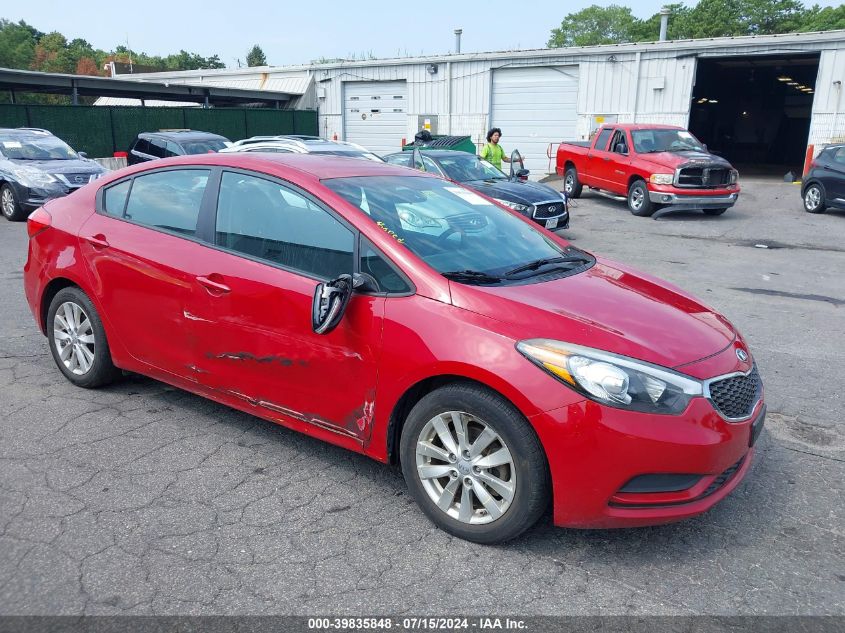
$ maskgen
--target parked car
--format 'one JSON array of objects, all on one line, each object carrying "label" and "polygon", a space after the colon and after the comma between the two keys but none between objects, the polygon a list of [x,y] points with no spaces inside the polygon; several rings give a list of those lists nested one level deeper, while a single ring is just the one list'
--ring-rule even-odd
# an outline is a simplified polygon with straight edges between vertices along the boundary
[{"label": "parked car", "polygon": [[[466,186],[494,199],[498,202],[550,229],[569,228],[569,213],[565,196],[560,192],[545,184],[523,180],[516,176],[508,176],[488,162],[473,154],[452,150],[421,150],[425,170]],[[408,150],[384,156],[384,160],[391,164],[407,167],[412,167],[413,153]]]},{"label": "parked car", "polygon": [[0,128],[0,208],[7,221],[23,221],[31,211],[53,198],[67,195],[109,171],[87,158],[85,153],[77,153],[63,141],[46,130],[38,128]]},{"label": "parked car", "polygon": [[802,196],[805,210],[810,213],[822,213],[829,207],[840,209],[845,209],[845,145],[840,144],[827,147],[812,161],[810,168],[802,183]]},{"label": "parked car", "polygon": [[156,132],[139,133],[128,150],[127,163],[131,165],[159,159],[183,155],[192,155],[216,152],[232,144],[230,140],[223,136],[213,133],[184,129],[186,130],[160,130]]},{"label": "parked car", "polygon": [[294,135],[284,135],[280,136],[257,136],[235,142],[232,146],[221,151],[225,153],[258,152],[288,153],[333,155],[347,157],[368,159],[377,162],[382,162],[382,158],[363,147],[353,143],[341,141],[333,141],[314,136]]},{"label": "parked car", "polygon": [[575,247],[564,239],[452,182],[387,164],[322,156],[221,153],[169,159],[115,172],[69,198],[51,201],[28,218],[30,241],[23,279],[28,303],[59,370],[72,384],[92,389],[118,378],[122,369],[143,374],[382,461],[400,464],[412,496],[435,524],[459,537],[489,544],[515,537],[536,522],[552,500],[556,525],[600,528],[657,524],[701,514],[725,497],[747,474],[765,414],[761,379],[744,339],[726,319],[676,287]]},{"label": "parked car", "polygon": [[583,186],[626,197],[629,211],[636,216],[649,216],[660,210],[667,212],[677,210],[701,210],[708,215],[720,215],[736,203],[740,192],[738,173],[727,160],[708,152],[706,147],[685,129],[673,126],[637,124],[602,125],[590,143],[562,142],[557,151],[556,172],[564,178],[564,190],[570,197],[579,198]]}]

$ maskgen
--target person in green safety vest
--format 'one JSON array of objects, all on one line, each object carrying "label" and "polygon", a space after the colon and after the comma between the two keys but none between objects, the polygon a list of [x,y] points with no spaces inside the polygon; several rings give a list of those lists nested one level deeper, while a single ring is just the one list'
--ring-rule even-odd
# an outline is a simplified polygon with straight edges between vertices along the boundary
[{"label": "person in green safety vest", "polygon": [[482,159],[486,160],[500,170],[502,170],[502,161],[510,162],[503,149],[499,144],[502,133],[500,128],[492,128],[487,134],[487,143],[482,149],[480,155]]}]

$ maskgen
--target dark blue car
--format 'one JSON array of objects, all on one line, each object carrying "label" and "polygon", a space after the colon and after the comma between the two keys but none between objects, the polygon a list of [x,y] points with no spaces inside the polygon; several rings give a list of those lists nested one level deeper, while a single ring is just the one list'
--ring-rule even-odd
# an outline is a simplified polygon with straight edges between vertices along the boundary
[{"label": "dark blue car", "polygon": [[839,144],[830,146],[824,149],[812,163],[810,170],[803,181],[802,194],[805,210],[811,213],[823,213],[827,207],[845,209],[845,145]]},{"label": "dark blue car", "polygon": [[[545,184],[528,181],[524,176],[527,172],[517,169],[515,175],[509,177],[489,163],[470,153],[451,150],[421,150],[425,171],[435,174],[473,189],[533,220],[542,226],[551,230],[569,228],[569,213],[564,194]],[[412,167],[413,154],[410,150],[384,156],[385,161],[391,164]]]}]

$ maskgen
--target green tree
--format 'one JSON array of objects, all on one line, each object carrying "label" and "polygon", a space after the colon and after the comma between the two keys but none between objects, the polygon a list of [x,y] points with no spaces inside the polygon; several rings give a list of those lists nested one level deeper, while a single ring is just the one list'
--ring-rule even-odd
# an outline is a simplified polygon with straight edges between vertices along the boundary
[{"label": "green tree", "polygon": [[632,32],[638,20],[632,13],[630,8],[613,4],[605,7],[593,5],[574,13],[567,15],[563,20],[560,27],[552,30],[547,46],[552,47],[585,46],[627,42],[632,41]]},{"label": "green tree", "polygon": [[0,18],[0,67],[25,69],[29,67],[33,57],[37,41],[43,34],[23,21],[15,23]]},{"label": "green tree", "polygon": [[841,29],[845,29],[845,5],[840,5],[837,7],[826,7],[822,8],[818,5],[815,5],[805,10],[801,17],[799,26],[797,30],[802,32],[817,31],[823,31]]},{"label": "green tree", "polygon": [[262,66],[266,66],[267,62],[265,54],[259,45],[255,44],[250,50],[247,55],[247,64],[249,67]]}]

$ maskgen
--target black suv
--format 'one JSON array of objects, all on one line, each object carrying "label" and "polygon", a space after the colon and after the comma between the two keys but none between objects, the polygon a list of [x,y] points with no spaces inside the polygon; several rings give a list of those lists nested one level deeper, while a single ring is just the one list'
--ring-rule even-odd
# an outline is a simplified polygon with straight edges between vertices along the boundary
[{"label": "black suv", "polygon": [[128,152],[127,163],[131,165],[162,158],[182,155],[212,153],[232,144],[228,139],[219,135],[207,132],[190,130],[159,130],[158,132],[140,133],[130,147]]},{"label": "black suv", "polygon": [[85,154],[76,152],[64,142],[46,130],[38,128],[0,128],[0,208],[8,221],[23,221],[31,211],[41,206],[50,199],[67,195],[99,177],[108,171],[94,161],[87,158]]},{"label": "black suv", "polygon": [[807,175],[803,180],[802,193],[805,210],[811,213],[823,213],[828,206],[845,210],[845,145],[840,144],[827,147],[815,158]]}]

